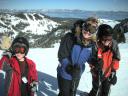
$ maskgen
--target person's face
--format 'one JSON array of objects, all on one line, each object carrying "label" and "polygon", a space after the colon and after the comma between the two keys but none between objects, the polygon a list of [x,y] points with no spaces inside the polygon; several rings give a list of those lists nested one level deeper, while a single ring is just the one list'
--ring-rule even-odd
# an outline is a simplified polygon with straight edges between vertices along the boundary
[{"label": "person's face", "polygon": [[16,56],[19,61],[24,61],[25,54],[17,53],[16,52]]},{"label": "person's face", "polygon": [[102,40],[102,44],[105,46],[111,46],[112,42],[112,36],[103,36]]},{"label": "person's face", "polygon": [[89,40],[91,39],[92,34],[90,32],[86,30],[82,30],[82,34],[84,39]]},{"label": "person's face", "polygon": [[19,61],[24,61],[25,53],[25,48],[23,47],[19,47],[15,48],[15,55]]}]

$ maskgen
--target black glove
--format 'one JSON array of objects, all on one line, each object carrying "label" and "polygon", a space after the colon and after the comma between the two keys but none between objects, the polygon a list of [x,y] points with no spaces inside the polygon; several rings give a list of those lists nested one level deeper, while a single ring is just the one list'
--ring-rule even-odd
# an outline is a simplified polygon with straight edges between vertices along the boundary
[{"label": "black glove", "polygon": [[38,82],[34,81],[30,84],[31,90],[33,92],[37,92],[38,90]]},{"label": "black glove", "polygon": [[72,64],[68,64],[66,67],[66,69],[65,69],[67,73],[71,75],[73,70],[73,65]]},{"label": "black glove", "polygon": [[74,78],[76,78],[80,76],[80,66],[78,64],[72,65],[73,64],[68,64],[66,68],[66,72],[72,76]]},{"label": "black glove", "polygon": [[79,64],[75,64],[73,67],[72,73],[72,77],[75,78],[80,78],[80,70],[81,72]]},{"label": "black glove", "polygon": [[1,55],[6,56],[8,57],[6,58],[10,58],[9,59],[13,56],[12,55],[11,51],[8,50],[2,53],[4,54]]},{"label": "black glove", "polygon": [[101,70],[102,69],[103,61],[102,59],[98,58],[97,59],[93,59],[91,63],[92,65],[93,67],[94,65],[95,70]]},{"label": "black glove", "polygon": [[118,82],[117,81],[116,71],[113,71],[109,77],[109,80],[110,84],[114,85]]}]

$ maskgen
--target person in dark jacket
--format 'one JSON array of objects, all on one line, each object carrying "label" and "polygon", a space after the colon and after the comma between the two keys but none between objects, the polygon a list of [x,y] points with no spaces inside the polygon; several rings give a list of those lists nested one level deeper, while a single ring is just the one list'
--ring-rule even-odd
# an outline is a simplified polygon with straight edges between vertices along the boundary
[{"label": "person in dark jacket", "polygon": [[0,69],[6,72],[5,81],[5,92],[4,96],[34,96],[34,94],[37,90],[38,83],[37,74],[36,66],[34,62],[26,57],[27,54],[29,49],[29,44],[26,38],[22,37],[16,37],[13,41],[9,50],[3,53],[3,56],[0,61]]},{"label": "person in dark jacket", "polygon": [[82,25],[84,22],[84,20],[80,19],[76,21],[73,26],[72,31],[73,32],[67,32],[69,33],[65,34],[65,36],[61,38],[61,40],[58,52],[58,58],[60,62],[63,58],[68,57],[69,57],[72,47],[76,38],[79,37],[80,32],[81,34]]},{"label": "person in dark jacket", "polygon": [[[94,17],[88,17],[90,18],[85,19],[87,20],[79,19],[75,22],[71,31],[72,32],[70,32],[64,35],[66,36],[62,37],[60,44],[59,50],[58,53],[58,57],[60,62],[63,58],[68,57],[69,57],[72,47],[76,38],[79,39],[80,34],[82,30],[82,26],[84,22],[85,24],[85,22],[89,24],[91,24],[91,26],[92,26],[90,30],[91,30],[92,33],[95,33],[97,29],[98,25],[98,19]],[[93,40],[97,39],[96,38],[95,34],[93,34],[92,38],[91,36],[92,40]]]},{"label": "person in dark jacket", "polygon": [[126,42],[126,38],[125,37],[123,25],[122,26],[120,22],[119,24],[116,24],[113,29],[113,38],[119,43],[123,42],[124,44]]},{"label": "person in dark jacket", "polygon": [[91,57],[94,57],[90,65],[92,74],[92,87],[93,85],[91,92],[90,90],[89,96],[107,96],[109,95],[110,85],[115,85],[117,81],[116,71],[119,67],[120,55],[119,49],[116,41],[112,39],[113,32],[112,27],[106,24],[103,24],[99,26],[97,34],[97,48],[95,52],[97,52]]},{"label": "person in dark jacket", "polygon": [[[59,61],[60,63],[57,68],[57,76],[58,82],[59,92],[58,96],[74,96],[76,95],[76,91],[79,84],[79,79],[80,81],[81,76],[85,69],[85,63],[87,62],[89,63],[91,58],[92,50],[92,46],[94,46],[94,42],[91,39],[91,37],[93,33],[91,33],[91,28],[92,28],[91,24],[83,23],[82,26],[82,30],[81,28],[82,32],[79,35],[79,36],[74,37],[75,39],[74,43],[73,43],[71,48],[70,51],[67,51],[68,55],[67,56],[59,57]],[[62,46],[65,47],[66,47],[66,45]],[[61,50],[60,48],[59,51]],[[68,45],[68,42],[67,43]]]}]

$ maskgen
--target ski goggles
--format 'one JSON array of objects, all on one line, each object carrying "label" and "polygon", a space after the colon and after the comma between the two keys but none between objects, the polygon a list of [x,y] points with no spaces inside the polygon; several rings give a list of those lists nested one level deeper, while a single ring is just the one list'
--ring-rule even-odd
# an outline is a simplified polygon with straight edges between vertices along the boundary
[{"label": "ski goggles", "polygon": [[19,53],[24,54],[25,52],[25,48],[23,47],[18,47],[14,49],[14,53]]},{"label": "ski goggles", "polygon": [[26,53],[26,49],[27,49],[26,45],[21,43],[17,43],[13,45],[13,49],[14,53],[19,53],[23,54]]}]

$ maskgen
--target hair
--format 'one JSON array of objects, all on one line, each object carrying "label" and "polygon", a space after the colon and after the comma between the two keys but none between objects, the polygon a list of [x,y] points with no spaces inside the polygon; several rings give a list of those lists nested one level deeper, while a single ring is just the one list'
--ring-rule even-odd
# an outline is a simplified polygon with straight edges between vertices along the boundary
[{"label": "hair", "polygon": [[78,21],[77,19],[73,25],[72,32],[73,34],[77,33],[75,31],[77,26],[78,27],[79,26],[82,31],[82,26],[85,21],[82,19],[78,19]]},{"label": "hair", "polygon": [[106,24],[101,24],[98,29],[97,34],[97,39],[99,39],[99,40],[103,38],[103,36],[112,36],[113,32],[113,30],[111,26]]},{"label": "hair", "polygon": [[86,19],[86,22],[92,24],[95,22],[98,23],[98,18],[94,17],[90,17]]}]

